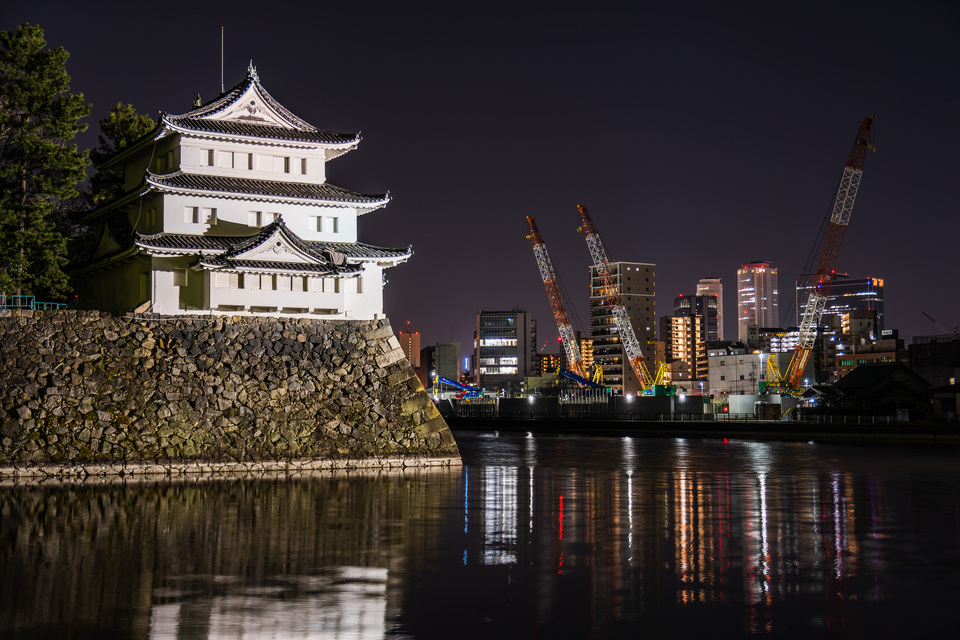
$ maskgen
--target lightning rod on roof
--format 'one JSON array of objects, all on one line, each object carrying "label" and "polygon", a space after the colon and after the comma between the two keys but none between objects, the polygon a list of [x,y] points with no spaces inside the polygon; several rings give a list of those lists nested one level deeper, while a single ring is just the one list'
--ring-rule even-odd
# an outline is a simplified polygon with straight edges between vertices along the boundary
[{"label": "lightning rod on roof", "polygon": [[221,94],[224,90],[224,27],[225,26],[221,25]]}]

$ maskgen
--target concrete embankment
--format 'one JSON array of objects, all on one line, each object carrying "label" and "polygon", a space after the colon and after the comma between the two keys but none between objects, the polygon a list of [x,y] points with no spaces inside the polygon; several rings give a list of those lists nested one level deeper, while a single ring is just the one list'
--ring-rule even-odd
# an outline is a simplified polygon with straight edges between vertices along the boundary
[{"label": "concrete embankment", "polygon": [[0,311],[0,475],[40,473],[161,472],[284,463],[314,468],[317,460],[383,460],[385,465],[459,464],[459,452],[450,430],[417,379],[387,321],[337,321],[210,316],[118,318],[92,311]]},{"label": "concrete embankment", "polygon": [[447,422],[451,429],[466,431],[527,432],[543,434],[590,435],[613,437],[676,437],[835,442],[887,443],[894,444],[941,444],[960,447],[960,424],[927,424],[872,422],[866,420],[831,423],[792,421],[734,420],[600,420],[582,419],[462,418],[448,417]]}]

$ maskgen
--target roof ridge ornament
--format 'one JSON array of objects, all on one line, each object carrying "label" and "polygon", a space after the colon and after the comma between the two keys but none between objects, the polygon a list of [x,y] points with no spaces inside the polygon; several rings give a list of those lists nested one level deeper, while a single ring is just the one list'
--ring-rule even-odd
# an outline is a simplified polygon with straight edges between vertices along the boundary
[{"label": "roof ridge ornament", "polygon": [[254,65],[252,59],[251,59],[247,70],[248,76],[255,81],[259,82],[258,74]]}]

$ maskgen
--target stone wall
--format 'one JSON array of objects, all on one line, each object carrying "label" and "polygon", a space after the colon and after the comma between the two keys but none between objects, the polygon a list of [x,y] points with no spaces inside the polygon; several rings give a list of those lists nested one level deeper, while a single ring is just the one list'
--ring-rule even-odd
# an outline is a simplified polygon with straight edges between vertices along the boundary
[{"label": "stone wall", "polygon": [[195,461],[230,463],[261,461],[460,458],[452,434],[415,375],[387,321],[336,321],[213,316],[120,318],[96,312],[2,310],[0,316],[0,462],[9,469],[48,464],[74,465],[97,464],[108,465]]}]

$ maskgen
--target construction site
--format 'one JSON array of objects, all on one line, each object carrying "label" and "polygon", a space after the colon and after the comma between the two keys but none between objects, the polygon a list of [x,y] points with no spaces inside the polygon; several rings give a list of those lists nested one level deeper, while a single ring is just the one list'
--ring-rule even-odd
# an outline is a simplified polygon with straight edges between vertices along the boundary
[{"label": "construction site", "polygon": [[[653,265],[616,261],[608,253],[587,207],[579,204],[580,230],[590,255],[590,328],[588,340],[574,328],[567,310],[561,284],[538,225],[532,216],[526,216],[529,238],[559,336],[561,350],[558,364],[535,377],[527,378],[521,393],[507,394],[485,391],[483,383],[467,384],[447,379],[437,381],[456,391],[453,397],[448,394],[440,409],[447,415],[465,417],[672,420],[798,420],[821,419],[823,393],[811,361],[817,346],[824,309],[837,274],[839,256],[852,214],[868,151],[875,149],[870,135],[873,115],[862,120],[843,169],[832,207],[816,241],[820,248],[815,262],[804,269],[813,276],[804,287],[808,294],[799,314],[799,327],[778,332],[781,348],[759,351],[726,353],[750,367],[747,389],[741,386],[738,393],[714,393],[705,365],[697,370],[695,362],[668,358],[669,346],[656,339],[652,287],[642,287],[654,277]],[[896,410],[888,418],[906,420],[910,412]],[[921,387],[917,380],[899,380],[900,385]],[[706,352],[705,338],[696,349]],[[706,360],[705,353],[693,355]]]}]

